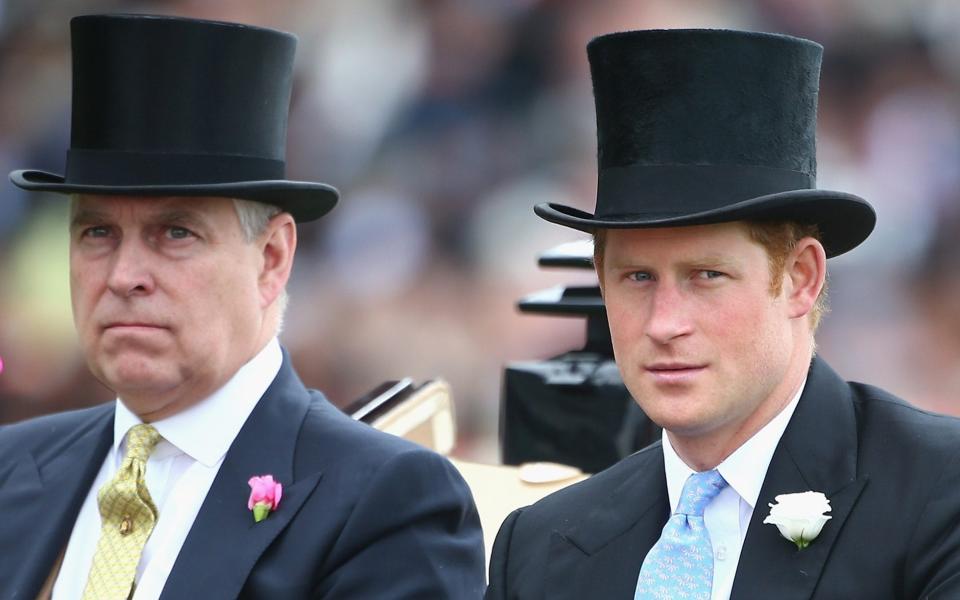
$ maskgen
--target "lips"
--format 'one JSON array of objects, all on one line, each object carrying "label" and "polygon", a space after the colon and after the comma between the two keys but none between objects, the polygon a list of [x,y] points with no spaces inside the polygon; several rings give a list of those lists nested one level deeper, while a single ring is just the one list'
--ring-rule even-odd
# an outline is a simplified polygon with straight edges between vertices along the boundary
[{"label": "lips", "polygon": [[645,370],[652,376],[657,383],[670,384],[678,384],[690,382],[707,368],[707,364],[671,362],[661,362],[651,364],[645,366]]},{"label": "lips", "polygon": [[707,366],[703,364],[687,363],[681,363],[672,362],[668,363],[654,363],[646,366],[645,368],[649,371],[654,371],[658,372],[663,371],[682,371],[703,369]]},{"label": "lips", "polygon": [[112,330],[117,331],[130,331],[145,330],[143,331],[166,329],[165,326],[154,323],[139,321],[123,321],[109,323],[103,326],[103,331],[108,331]]}]

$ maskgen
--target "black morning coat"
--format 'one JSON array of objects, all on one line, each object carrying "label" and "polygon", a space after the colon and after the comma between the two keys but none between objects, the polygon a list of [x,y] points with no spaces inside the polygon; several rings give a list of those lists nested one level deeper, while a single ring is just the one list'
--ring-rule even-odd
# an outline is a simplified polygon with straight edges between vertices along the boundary
[{"label": "black morning coat", "polygon": [[[814,360],[798,406],[773,455],[747,532],[732,591],[731,599],[823,600],[960,599],[960,420],[924,412],[872,386],[845,382],[821,359]],[[643,558],[658,539],[669,512],[662,448],[659,442],[623,460],[607,470],[511,514],[501,527],[493,550],[487,599],[632,599]],[[808,548],[800,550],[764,520],[776,495],[817,490],[829,497],[832,517]]]},{"label": "black morning coat", "polygon": [[[346,417],[318,393],[304,388],[284,352],[283,366],[232,444],[178,556],[164,588],[161,599],[306,598],[478,598],[484,587],[484,552],[479,520],[469,489],[453,466],[439,455]],[[114,407],[112,403],[89,409],[48,416],[0,428],[0,596],[5,600],[34,599],[69,539],[74,521],[112,442]],[[269,474],[284,485],[280,506],[263,521],[255,523],[247,504],[250,476]]]}]

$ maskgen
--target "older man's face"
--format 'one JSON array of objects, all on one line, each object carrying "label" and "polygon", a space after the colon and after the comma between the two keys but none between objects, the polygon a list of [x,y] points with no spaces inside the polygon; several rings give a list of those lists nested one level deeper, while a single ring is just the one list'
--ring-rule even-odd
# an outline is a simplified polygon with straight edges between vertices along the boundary
[{"label": "older man's face", "polygon": [[120,396],[131,410],[150,421],[169,416],[203,399],[224,384],[257,351],[272,332],[264,332],[265,301],[258,281],[264,262],[261,245],[245,242],[232,201],[224,198],[151,198],[104,196],[82,196],[75,200],[71,226],[70,261],[73,314],[83,350],[92,373]]}]

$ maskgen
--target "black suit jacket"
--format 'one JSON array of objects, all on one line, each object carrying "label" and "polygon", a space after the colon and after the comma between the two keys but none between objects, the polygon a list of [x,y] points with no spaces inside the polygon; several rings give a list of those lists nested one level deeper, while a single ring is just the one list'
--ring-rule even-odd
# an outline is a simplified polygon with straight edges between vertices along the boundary
[{"label": "black suit jacket", "polygon": [[[815,359],[804,392],[771,461],[744,542],[731,597],[735,599],[870,599],[960,598],[960,420],[921,411],[876,388],[842,381],[823,361]],[[493,550],[487,599],[632,599],[642,561],[659,536],[669,514],[662,449],[659,442],[627,458],[607,470],[511,514],[501,527]],[[831,501],[832,515],[818,538],[803,550],[781,537],[775,526],[762,524],[776,495],[810,490],[824,492]]]},{"label": "black suit jacket", "polygon": [[[283,366],[231,446],[166,582],[162,599],[291,598],[479,598],[484,584],[484,553],[478,516],[467,485],[446,459],[402,439],[379,432],[342,414],[318,393],[304,388],[284,355]],[[0,598],[33,600],[67,542],[77,514],[113,439],[113,403],[91,409],[54,415],[0,428]],[[250,476],[270,473],[285,486],[279,508],[257,524],[246,506]]]}]

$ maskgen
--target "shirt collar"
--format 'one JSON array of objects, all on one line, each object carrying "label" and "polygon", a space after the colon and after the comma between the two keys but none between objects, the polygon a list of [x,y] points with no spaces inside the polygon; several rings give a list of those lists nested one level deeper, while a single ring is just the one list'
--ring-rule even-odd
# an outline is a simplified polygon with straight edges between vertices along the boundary
[{"label": "shirt collar", "polygon": [[[274,336],[258,354],[240,368],[228,382],[209,397],[179,413],[152,423],[163,438],[153,455],[160,456],[184,453],[207,467],[213,467],[222,459],[257,403],[278,373],[282,362],[282,355],[278,340]],[[118,397],[116,404],[113,448],[115,456],[119,459],[121,445],[128,429],[142,422]]]},{"label": "shirt collar", "polygon": [[[755,507],[770,461],[799,401],[806,384],[805,377],[799,389],[788,405],[768,423],[716,467],[732,489],[753,508]],[[665,429],[662,435],[662,443],[669,501],[672,513],[678,504],[685,482],[694,471],[678,456],[669,439]]]}]

